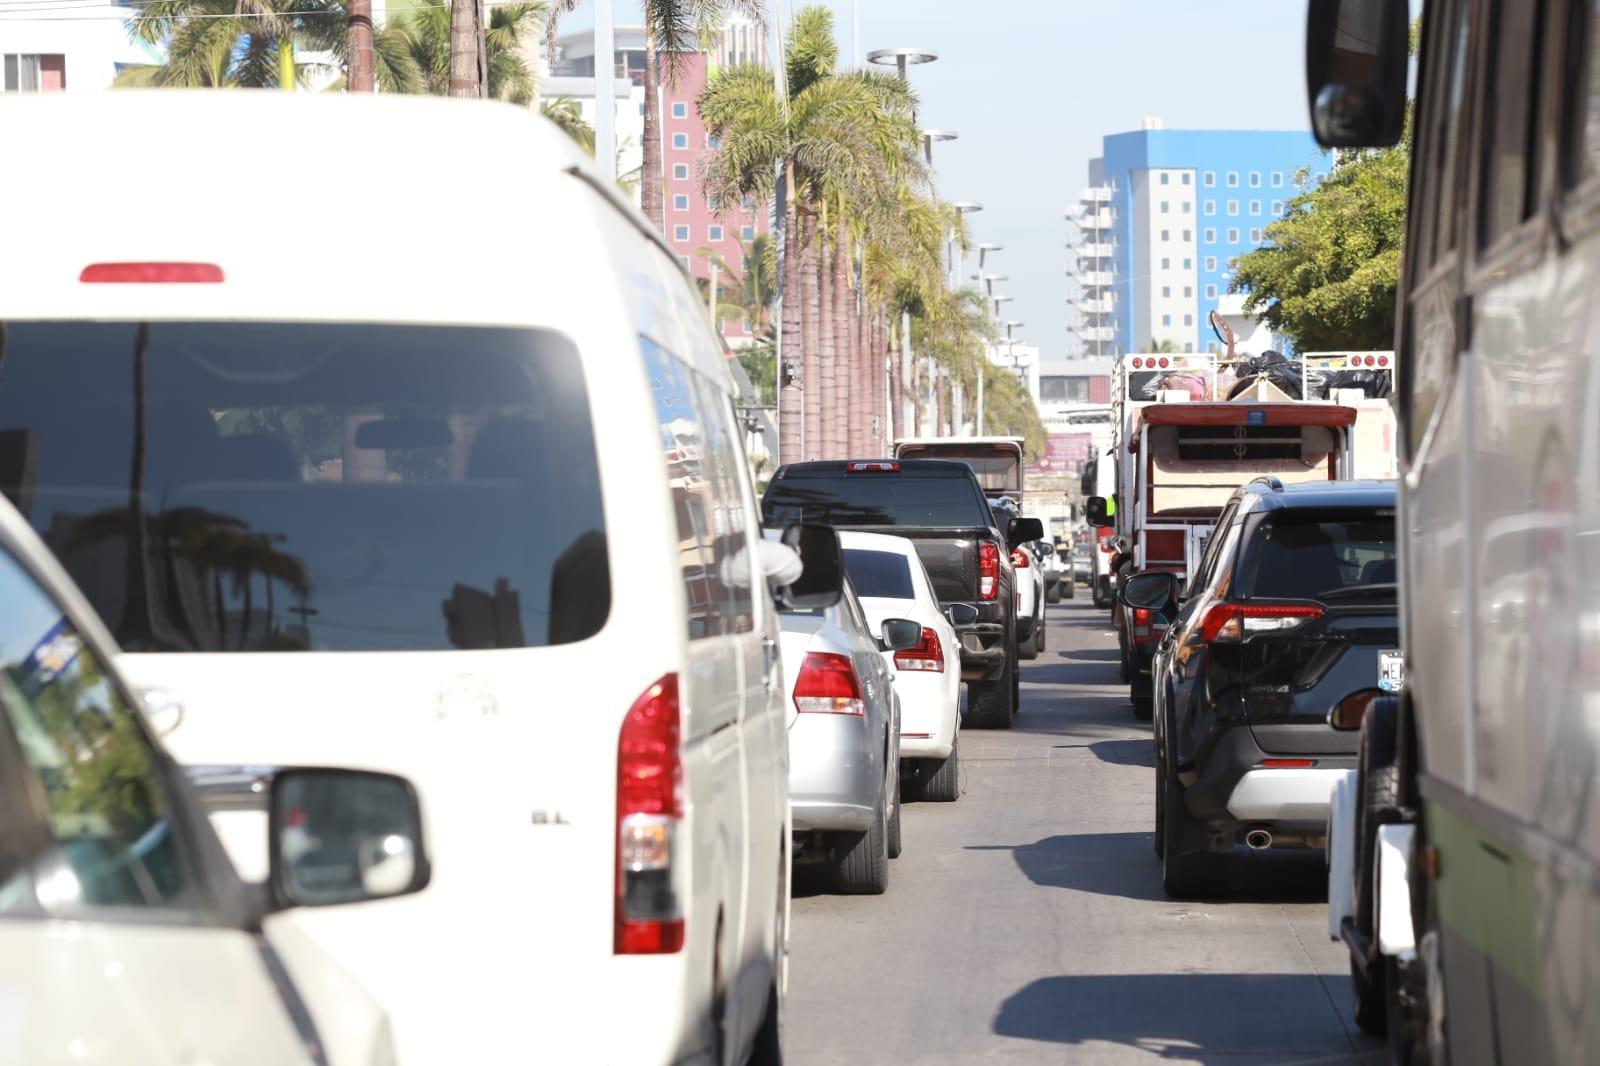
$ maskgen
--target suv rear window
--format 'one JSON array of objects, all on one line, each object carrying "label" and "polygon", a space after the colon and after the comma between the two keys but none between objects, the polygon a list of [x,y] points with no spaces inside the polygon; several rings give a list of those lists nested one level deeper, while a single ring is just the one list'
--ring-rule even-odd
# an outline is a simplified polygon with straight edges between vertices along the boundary
[{"label": "suv rear window", "polygon": [[906,557],[890,552],[862,549],[844,549],[842,554],[847,572],[859,596],[869,598],[888,598],[909,600],[915,598],[911,575]]},{"label": "suv rear window", "polygon": [[846,526],[987,527],[986,505],[968,477],[921,477],[887,473],[841,474],[837,477],[776,480],[769,485],[764,500],[764,524],[775,529],[800,520]]},{"label": "suv rear window", "polygon": [[1347,514],[1276,512],[1265,519],[1241,563],[1239,593],[1247,597],[1282,599],[1342,599],[1369,598],[1390,602],[1395,598],[1396,566],[1396,532],[1392,510]]},{"label": "suv rear window", "polygon": [[6,345],[0,388],[0,487],[30,519],[128,651],[410,650],[527,647],[578,641],[598,631],[609,610],[608,567],[593,431],[578,352],[563,336],[532,329],[407,325],[186,322],[133,323],[2,323]]}]

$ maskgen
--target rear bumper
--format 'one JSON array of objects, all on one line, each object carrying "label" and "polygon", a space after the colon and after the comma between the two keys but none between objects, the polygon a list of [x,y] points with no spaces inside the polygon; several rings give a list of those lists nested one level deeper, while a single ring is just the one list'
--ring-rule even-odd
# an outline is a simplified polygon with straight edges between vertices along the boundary
[{"label": "rear bumper", "polygon": [[1241,823],[1272,822],[1325,824],[1329,813],[1332,790],[1348,771],[1342,768],[1319,768],[1256,769],[1245,772],[1235,785],[1227,801],[1227,811]]},{"label": "rear bumper", "polygon": [[989,680],[998,677],[1004,670],[1006,662],[1007,633],[1005,623],[980,622],[966,628],[958,628],[957,633],[961,648],[961,680]]},{"label": "rear bumper", "polygon": [[959,682],[945,673],[902,671],[897,672],[894,684],[900,698],[901,712],[900,755],[902,759],[943,759],[948,757],[954,743],[959,707]]},{"label": "rear bumper", "polygon": [[870,826],[883,779],[881,753],[865,719],[849,715],[800,714],[789,730],[790,765],[789,782],[794,830],[863,831]]},{"label": "rear bumper", "polygon": [[1192,781],[1184,790],[1184,802],[1193,817],[1206,823],[1213,835],[1213,845],[1218,851],[1233,846],[1229,836],[1248,826],[1267,826],[1285,835],[1310,838],[1325,834],[1332,790],[1345,772],[1356,768],[1357,755],[1325,754],[1304,757],[1314,764],[1307,767],[1268,768],[1261,764],[1274,756],[1261,750],[1248,726],[1241,723],[1227,729],[1204,755]]}]

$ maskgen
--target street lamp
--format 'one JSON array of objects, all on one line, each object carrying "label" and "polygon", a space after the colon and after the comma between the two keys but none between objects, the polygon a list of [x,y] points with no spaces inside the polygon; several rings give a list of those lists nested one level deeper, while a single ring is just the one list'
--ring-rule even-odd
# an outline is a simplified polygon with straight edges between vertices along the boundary
[{"label": "street lamp", "polygon": [[901,80],[906,79],[909,66],[929,63],[938,59],[938,54],[930,50],[910,47],[876,49],[867,54],[867,61],[876,65],[897,67]]},{"label": "street lamp", "polygon": [[1011,295],[1003,295],[991,296],[990,298],[994,308],[994,312],[997,317],[1000,313],[1000,304],[1014,299]]},{"label": "street lamp", "polygon": [[[950,282],[950,286],[953,291],[958,285],[960,266],[955,256],[954,233],[952,232],[947,239],[947,256]],[[962,216],[983,210],[983,204],[969,201],[952,201],[948,206],[958,214]]]},{"label": "street lamp", "polygon": [[922,134],[925,150],[925,157],[928,167],[933,168],[933,143],[938,142],[944,142],[953,141],[959,138],[959,134],[953,130],[931,129],[924,129]]},{"label": "street lamp", "polygon": [[996,243],[980,243],[977,247],[979,258],[979,270],[982,271],[987,253],[996,252],[1003,250],[1004,246]]}]

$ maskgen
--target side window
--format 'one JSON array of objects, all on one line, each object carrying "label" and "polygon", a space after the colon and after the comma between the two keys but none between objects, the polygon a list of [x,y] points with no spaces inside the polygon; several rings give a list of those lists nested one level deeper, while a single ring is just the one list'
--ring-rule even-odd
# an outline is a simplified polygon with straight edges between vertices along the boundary
[{"label": "side window", "polygon": [[876,637],[866,617],[864,610],[860,604],[852,584],[846,582],[841,602],[858,629],[870,638]]},{"label": "side window", "polygon": [[[727,395],[702,375],[691,372],[705,435],[704,460],[708,479],[712,487],[711,529],[713,536],[713,565],[719,575],[731,575],[745,569],[744,565],[730,566],[730,560],[750,551],[749,533],[740,479],[748,476],[736,435],[736,425]],[[754,629],[754,607],[753,592],[750,581],[726,581],[724,591],[727,597],[725,631],[745,633]]]},{"label": "side window", "polygon": [[35,902],[49,912],[69,912],[82,907],[172,907],[185,901],[191,881],[156,754],[139,721],[100,662],[52,600],[11,556],[0,553],[0,658],[0,719],[14,736],[31,780],[27,784],[41,795],[54,851],[34,866],[32,889],[19,880],[0,888],[0,911],[28,908]]},{"label": "side window", "polygon": [[1569,77],[1566,106],[1568,137],[1567,181],[1572,185],[1582,184],[1600,176],[1600,3],[1595,0],[1573,0],[1567,37],[1569,50],[1568,67]]},{"label": "side window", "polygon": [[1426,193],[1429,218],[1422,220],[1432,230],[1423,237],[1425,248],[1431,246],[1433,262],[1456,248],[1458,208],[1464,196],[1458,162],[1464,115],[1465,86],[1468,60],[1468,5],[1460,0],[1437,7],[1441,30],[1435,46],[1439,69],[1432,85],[1428,137],[1424,150],[1428,159]]},{"label": "side window", "polygon": [[1229,504],[1220,515],[1200,564],[1192,578],[1185,598],[1191,599],[1208,585],[1224,540],[1237,511],[1237,502]]},{"label": "side window", "polygon": [[1489,247],[1533,213],[1538,159],[1535,153],[1540,82],[1538,56],[1542,5],[1535,0],[1519,0],[1492,5],[1493,26],[1487,39],[1489,68],[1482,120],[1484,152],[1480,223],[1481,246]]}]

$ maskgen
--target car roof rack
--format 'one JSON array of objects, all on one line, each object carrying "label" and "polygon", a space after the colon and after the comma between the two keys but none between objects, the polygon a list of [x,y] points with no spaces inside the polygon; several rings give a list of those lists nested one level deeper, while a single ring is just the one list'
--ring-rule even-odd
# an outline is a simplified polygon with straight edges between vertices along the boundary
[{"label": "car roof rack", "polygon": [[1271,491],[1275,493],[1282,493],[1284,490],[1284,486],[1280,479],[1274,475],[1262,475],[1253,479],[1250,484],[1260,484],[1264,485]]}]

